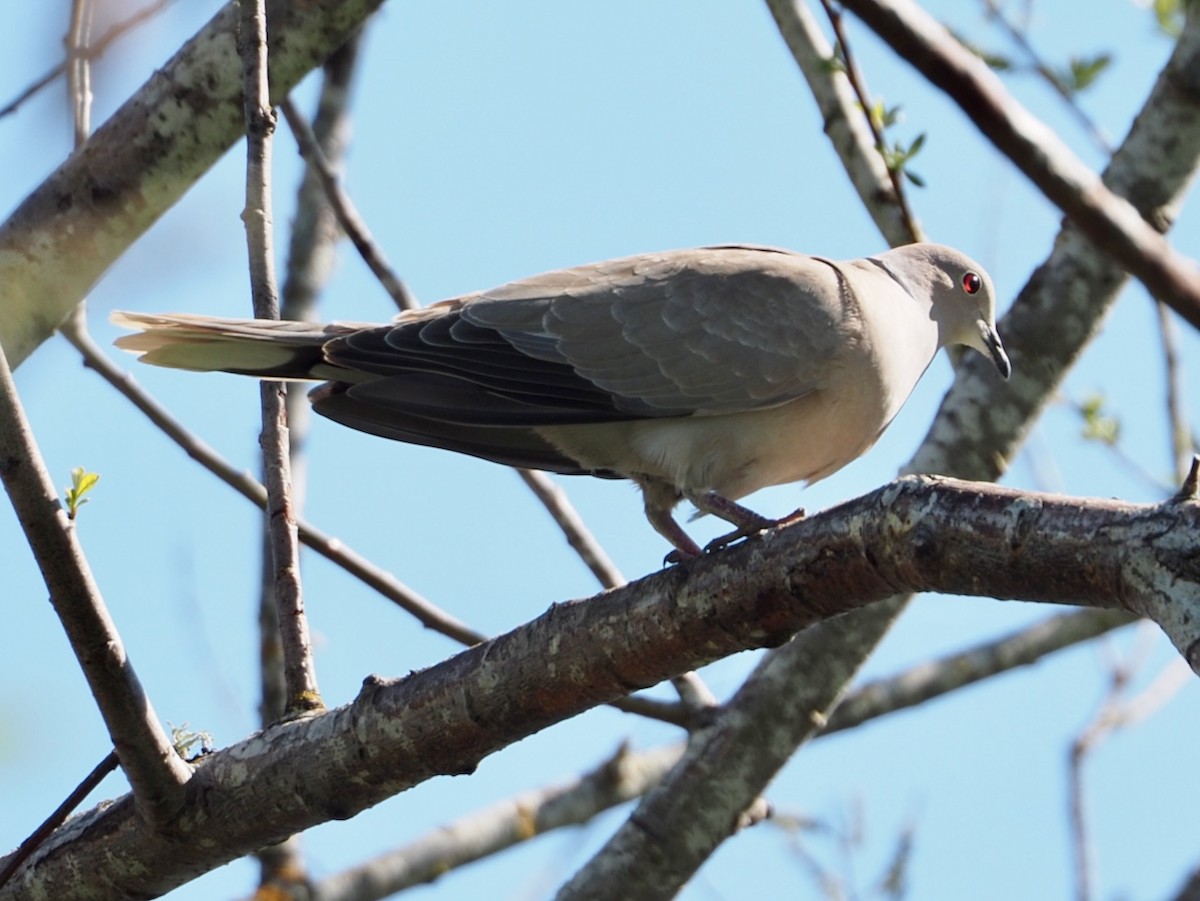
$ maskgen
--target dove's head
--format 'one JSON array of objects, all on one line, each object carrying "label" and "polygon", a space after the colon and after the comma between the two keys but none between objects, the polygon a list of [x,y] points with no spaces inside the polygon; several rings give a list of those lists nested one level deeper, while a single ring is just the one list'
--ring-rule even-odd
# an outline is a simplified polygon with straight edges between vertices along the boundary
[{"label": "dove's head", "polygon": [[947,246],[930,243],[918,243],[897,248],[880,255],[894,275],[913,296],[931,298],[931,316],[939,326],[939,342],[942,346],[957,344],[973,348],[992,361],[999,373],[1007,380],[1011,374],[1011,365],[995,326],[995,290],[991,278],[981,266],[963,253]]}]

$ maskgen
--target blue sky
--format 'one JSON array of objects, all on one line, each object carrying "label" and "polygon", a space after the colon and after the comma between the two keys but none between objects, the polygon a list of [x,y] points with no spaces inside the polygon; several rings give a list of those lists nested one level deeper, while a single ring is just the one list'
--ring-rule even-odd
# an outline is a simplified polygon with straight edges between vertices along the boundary
[{"label": "blue sky", "polygon": [[[557,267],[642,251],[733,241],[776,244],[839,258],[883,249],[821,130],[823,123],[763,4],[661,2],[653,4],[387,4],[372,25],[358,84],[348,186],[375,236],[414,293],[425,303]],[[1068,744],[1103,697],[1107,660],[1131,645],[1128,635],[1105,648],[1088,647],[814,746],[791,762],[769,792],[778,809],[845,823],[861,805],[867,836],[853,868],[866,889],[908,822],[918,829],[910,885],[920,898],[1060,896],[1071,890],[1064,780]],[[80,464],[103,476],[79,533],[133,660],[162,719],[213,732],[219,746],[241,738],[256,725],[257,514],[197,467],[81,365],[65,342],[49,341],[17,373],[19,386],[51,470],[61,485]],[[514,473],[479,461],[383,441],[316,421],[310,441],[308,517],[476,628],[495,633],[529,620],[555,601],[592,594],[597,587]],[[0,848],[13,847],[107,751],[104,731],[7,504],[0,507],[0,568],[9,628],[0,681],[13,687],[0,702]],[[896,137],[929,136],[915,167],[928,184],[911,199],[931,238],[958,246],[989,267],[1005,308],[1048,249],[1061,217],[982,139],[960,112],[850,19],[852,42],[874,92],[905,109]],[[1169,893],[1195,863],[1195,843],[1172,813],[1195,810],[1200,790],[1173,774],[1187,771],[1200,699],[1189,684],[1165,711],[1107,743],[1088,766],[1101,896],[1156,897]],[[102,280],[90,299],[92,332],[105,345],[118,333],[105,319],[112,308],[248,315],[239,144]],[[675,738],[671,730],[604,710],[564,723],[486,760],[474,776],[433,781],[347,822],[319,827],[306,841],[314,874],[324,875],[485,804],[589,768],[626,738],[639,747]],[[319,558],[307,558],[304,569],[321,686],[329,705],[347,702],[367,673],[399,674],[440,660],[455,650]],[[1102,0],[1086,18],[1066,4],[1035,4],[1032,39],[1049,59],[1114,50],[1114,66],[1082,100],[1087,112],[1119,140],[1170,50],[1147,12],[1127,0]],[[1156,475],[1169,472],[1154,310],[1133,285],[1063,389],[1074,400],[1099,392],[1121,420],[1127,452]],[[1015,486],[1151,502],[1161,495],[1105,449],[1079,441],[1079,421],[1061,404],[1052,406],[1005,481]],[[997,635],[1056,611],[982,599],[921,597],[867,666],[875,677]],[[814,488],[776,487],[749,499],[764,514],[821,508],[877,487],[913,454],[951,377],[948,361],[938,359],[888,433],[866,457]],[[257,392],[248,380],[137,368],[137,379],[240,468],[256,470]],[[620,823],[621,812],[447,877],[412,897],[540,898]],[[0,206],[10,210],[71,149],[64,88],[57,84],[0,124]],[[737,898],[771,885],[799,898],[816,895],[783,835],[768,825],[728,842],[683,894],[686,899]],[[635,490],[619,483],[564,478],[572,499],[628,578],[657,569],[666,547],[644,522]],[[96,122],[101,121],[219,5],[188,0],[127,41],[96,69]],[[15,7],[0,38],[0,102],[58,59],[67,3]],[[394,310],[362,266],[346,249],[322,305],[325,318],[384,320]],[[1047,88],[1019,75],[1009,85],[1093,166],[1099,158]],[[240,895],[251,889],[255,867],[241,861],[171,894],[178,900]],[[283,238],[300,169],[286,133],[276,149],[276,223]],[[925,6],[983,44],[1004,47],[973,4],[945,0]],[[718,696],[729,696],[757,657],[743,653],[704,672]],[[1195,253],[1198,217],[1186,208],[1173,237],[1184,253]],[[1200,342],[1181,326],[1186,389],[1194,385]],[[1153,631],[1144,682],[1175,656]],[[721,526],[701,520],[691,530],[701,539]],[[125,791],[112,777],[95,798]],[[1200,420],[1195,390],[1186,396],[1192,421]]]}]

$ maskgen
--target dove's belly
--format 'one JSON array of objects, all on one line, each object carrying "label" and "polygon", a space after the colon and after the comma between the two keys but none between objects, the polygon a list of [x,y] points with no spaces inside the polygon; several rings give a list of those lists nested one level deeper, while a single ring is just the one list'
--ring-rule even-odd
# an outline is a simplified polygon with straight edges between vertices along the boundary
[{"label": "dove's belly", "polygon": [[869,450],[894,413],[864,399],[869,392],[815,392],[776,408],[729,414],[543,428],[538,433],[588,469],[613,471],[628,477],[648,476],[674,485],[684,493],[712,491],[733,500],[766,486],[799,481],[813,482],[831,474]]}]

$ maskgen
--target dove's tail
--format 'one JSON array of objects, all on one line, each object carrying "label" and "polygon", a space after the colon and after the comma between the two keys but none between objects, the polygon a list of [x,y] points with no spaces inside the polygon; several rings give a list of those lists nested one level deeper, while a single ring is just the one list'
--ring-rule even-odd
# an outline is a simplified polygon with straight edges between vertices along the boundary
[{"label": "dove's tail", "polygon": [[326,363],[323,346],[330,340],[361,329],[362,325],[338,324],[323,325],[308,322],[221,318],[182,314],[147,314],[115,311],[110,318],[115,324],[138,331],[115,340],[116,347],[138,354],[141,361],[161,366],[197,371],[220,371],[275,379],[302,380],[335,379],[345,371]]}]

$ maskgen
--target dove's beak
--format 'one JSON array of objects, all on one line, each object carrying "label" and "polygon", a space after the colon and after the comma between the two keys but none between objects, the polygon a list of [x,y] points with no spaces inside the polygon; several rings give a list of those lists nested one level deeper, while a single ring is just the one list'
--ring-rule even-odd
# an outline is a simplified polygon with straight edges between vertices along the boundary
[{"label": "dove's beak", "polygon": [[1002,344],[1000,337],[994,326],[980,319],[978,324],[983,342],[996,368],[1006,381],[1010,378],[1012,370],[1011,363]]}]

